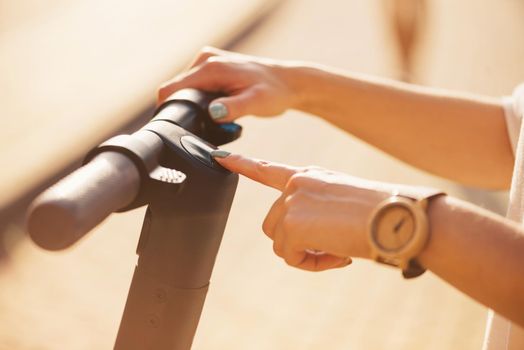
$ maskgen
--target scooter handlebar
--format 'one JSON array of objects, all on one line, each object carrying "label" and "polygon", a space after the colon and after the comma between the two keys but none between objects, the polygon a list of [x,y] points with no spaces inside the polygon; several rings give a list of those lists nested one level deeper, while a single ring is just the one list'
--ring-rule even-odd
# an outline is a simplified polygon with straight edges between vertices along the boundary
[{"label": "scooter handlebar", "polygon": [[122,154],[115,152],[102,152],[84,166],[78,169],[45,191],[34,200],[28,212],[27,229],[33,241],[38,245],[47,250],[60,250],[68,247],[77,241],[112,213],[124,207],[134,200],[139,190],[140,180],[139,172],[132,160]]},{"label": "scooter handlebar", "polygon": [[[34,242],[43,248],[50,250],[64,249],[76,242],[113,212],[136,204],[135,198],[142,199],[141,178],[145,178],[155,167],[163,142],[155,132],[147,131],[143,133],[139,132],[132,135],[122,135],[111,139],[98,147],[97,152],[103,150],[88,163],[51,187],[35,199],[28,212],[27,229]],[[213,144],[219,145],[232,141],[240,136],[242,128],[236,124],[215,124],[206,111],[211,100],[219,95],[192,89],[183,89],[174,93],[158,108],[151,122],[145,128],[149,130],[161,122],[180,127]],[[126,149],[126,154],[117,152],[114,148],[119,150]],[[168,172],[169,178],[174,172]],[[144,168],[138,168],[142,163]],[[144,204],[138,199],[139,204]]]}]

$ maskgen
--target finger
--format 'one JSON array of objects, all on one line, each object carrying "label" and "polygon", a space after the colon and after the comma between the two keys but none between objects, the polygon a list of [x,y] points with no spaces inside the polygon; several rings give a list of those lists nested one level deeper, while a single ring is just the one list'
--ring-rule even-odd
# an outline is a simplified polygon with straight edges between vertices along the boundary
[{"label": "finger", "polygon": [[284,258],[284,246],[285,232],[281,229],[280,228],[281,226],[277,224],[277,228],[274,233],[273,236],[273,250],[276,255],[282,258]]},{"label": "finger", "polygon": [[190,69],[200,65],[206,61],[211,57],[217,56],[217,54],[209,52],[204,52],[200,54],[190,63],[188,69]]},{"label": "finger", "polygon": [[333,254],[329,254],[316,249],[306,248],[301,243],[297,243],[297,239],[299,234],[297,230],[287,230],[284,222],[285,215],[279,215],[273,234],[273,249],[276,255],[283,258],[288,265],[305,270],[312,271],[320,271],[347,266],[352,262],[351,258],[338,256]]},{"label": "finger", "polygon": [[157,105],[163,102],[176,91],[186,88],[190,88],[201,89],[207,91],[215,91],[219,83],[219,79],[211,75],[205,76],[201,71],[197,70],[191,70],[176,77],[172,80],[166,83],[159,88],[158,92],[157,101]]},{"label": "finger", "polygon": [[190,68],[192,68],[201,64],[207,60],[209,58],[215,56],[220,55],[219,50],[213,47],[207,46],[200,51],[200,52],[197,56],[191,63],[189,67]]},{"label": "finger", "polygon": [[211,154],[219,164],[231,171],[245,176],[255,181],[278,190],[283,191],[290,178],[300,170],[299,168],[287,165],[271,162],[255,159],[235,154],[224,155],[223,151],[214,151]]},{"label": "finger", "polygon": [[190,66],[191,68],[199,65],[203,63],[207,60],[212,57],[221,56],[226,56],[230,59],[240,61],[250,61],[250,57],[246,55],[231,51],[225,50],[210,46],[205,46],[197,56]]},{"label": "finger", "polygon": [[325,253],[311,253],[304,249],[295,249],[284,244],[283,248],[283,253],[286,263],[297,268],[309,271],[322,271],[330,269],[344,267],[352,263],[351,257],[340,257]]},{"label": "finger", "polygon": [[205,65],[205,67],[195,67],[186,72],[179,75],[173,79],[163,84],[158,91],[158,103],[162,102],[175,92],[184,88],[191,88],[200,89],[206,91],[221,91],[226,89],[231,77],[228,73],[228,66],[219,62],[214,62]]},{"label": "finger", "polygon": [[257,99],[257,91],[253,88],[249,88],[236,95],[232,95],[216,99],[209,105],[209,112],[212,118],[217,122],[230,122],[238,118],[248,114],[254,114],[256,109],[255,107],[258,102]]},{"label": "finger", "polygon": [[274,235],[277,224],[280,221],[284,211],[284,197],[280,196],[273,204],[268,213],[263,223],[262,227],[263,231],[270,239],[274,239]]}]

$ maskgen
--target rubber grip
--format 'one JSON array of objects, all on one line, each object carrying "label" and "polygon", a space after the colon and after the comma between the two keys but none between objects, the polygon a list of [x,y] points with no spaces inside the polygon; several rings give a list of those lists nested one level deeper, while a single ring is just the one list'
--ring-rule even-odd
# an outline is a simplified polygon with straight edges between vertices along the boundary
[{"label": "rubber grip", "polygon": [[61,180],[37,197],[33,202],[28,212],[27,229],[32,240],[41,247],[48,250],[58,250],[66,248],[76,242],[113,212],[129,204],[136,196],[139,190],[140,180],[139,172],[133,162],[125,155],[115,152],[103,152],[97,156],[90,162]]}]

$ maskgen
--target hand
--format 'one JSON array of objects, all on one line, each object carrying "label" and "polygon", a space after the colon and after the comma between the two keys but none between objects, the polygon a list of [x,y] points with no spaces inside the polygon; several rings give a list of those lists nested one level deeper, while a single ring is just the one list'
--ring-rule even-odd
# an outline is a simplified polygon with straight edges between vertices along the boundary
[{"label": "hand", "polygon": [[174,92],[184,88],[194,88],[209,91],[226,93],[227,97],[219,98],[212,102],[210,106],[210,113],[217,122],[230,122],[240,117],[248,114],[260,116],[273,116],[281,114],[286,110],[293,107],[297,99],[297,94],[292,85],[291,74],[283,62],[239,54],[207,47],[203,49],[192,64],[188,71],[165,83],[158,91],[158,101],[161,102]]},{"label": "hand", "polygon": [[370,214],[379,202],[390,196],[394,189],[392,185],[360,179],[343,174],[316,167],[296,167],[253,159],[237,155],[229,155],[224,158],[218,158],[220,152],[215,159],[225,168],[248,177],[253,180],[281,191],[281,195],[272,206],[263,224],[264,233],[274,241],[274,252],[290,265],[305,270],[318,271],[345,266],[352,262],[350,257],[370,258],[370,250],[366,235],[366,229]]}]

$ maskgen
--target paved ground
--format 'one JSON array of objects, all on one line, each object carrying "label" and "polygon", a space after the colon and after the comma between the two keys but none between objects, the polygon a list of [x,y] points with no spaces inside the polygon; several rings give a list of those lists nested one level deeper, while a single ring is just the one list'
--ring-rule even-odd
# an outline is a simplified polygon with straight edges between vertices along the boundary
[{"label": "paved ground", "polygon": [[[414,281],[404,282],[397,271],[378,267],[373,263],[357,260],[349,269],[316,274],[293,270],[273,256],[270,243],[261,232],[260,225],[269,206],[278,195],[275,191],[241,180],[215,270],[210,291],[193,349],[480,349],[486,310],[430,274]],[[108,349],[113,343],[135,260],[134,252],[143,210],[115,215],[73,249],[62,253],[43,253],[26,241],[14,246],[9,263],[0,267],[0,349]],[[524,42],[517,36],[524,32],[524,4],[516,0],[463,0],[429,1],[430,16],[427,35],[416,71],[417,80],[427,84],[493,94],[508,93],[518,81],[524,80]],[[285,58],[312,60],[353,70],[393,77],[399,72],[383,25],[382,1],[289,0],[238,49],[250,53]],[[442,186],[453,193],[503,212],[503,196],[471,191],[421,173],[377,152],[317,119],[290,111],[283,117],[271,121],[244,118],[245,136],[226,148],[249,155],[296,164],[315,164],[377,179]],[[17,236],[14,228],[6,239]]]}]

